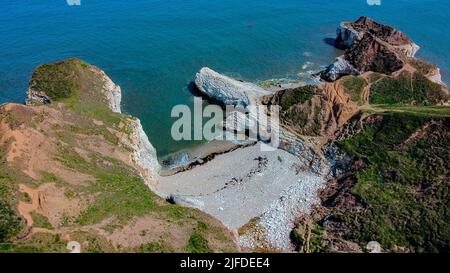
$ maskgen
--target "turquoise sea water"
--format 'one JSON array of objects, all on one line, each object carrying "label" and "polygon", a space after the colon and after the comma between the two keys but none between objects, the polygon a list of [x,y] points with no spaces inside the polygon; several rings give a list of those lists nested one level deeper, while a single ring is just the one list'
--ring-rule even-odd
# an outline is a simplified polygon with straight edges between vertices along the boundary
[{"label": "turquoise sea water", "polygon": [[[140,118],[151,141],[161,155],[176,151],[194,144],[175,142],[170,138],[171,121],[170,114],[172,106],[179,104],[191,104],[193,100],[186,86],[202,66],[207,66],[219,71],[245,80],[254,81],[276,78],[298,78],[299,73],[317,69],[331,62],[340,52],[324,42],[324,38],[333,38],[339,21],[356,19],[363,14],[402,30],[422,47],[418,56],[440,65],[445,82],[450,83],[450,32],[447,27],[450,20],[450,0],[381,0],[381,6],[369,6],[365,0],[270,0],[132,0],[128,1],[96,0],[81,0],[81,6],[68,6],[65,0],[2,0],[0,4],[0,103],[9,101],[23,102],[26,88],[33,69],[39,64],[71,57],[79,57],[103,69],[123,89],[123,111]],[[302,70],[306,62],[313,63]]]}]

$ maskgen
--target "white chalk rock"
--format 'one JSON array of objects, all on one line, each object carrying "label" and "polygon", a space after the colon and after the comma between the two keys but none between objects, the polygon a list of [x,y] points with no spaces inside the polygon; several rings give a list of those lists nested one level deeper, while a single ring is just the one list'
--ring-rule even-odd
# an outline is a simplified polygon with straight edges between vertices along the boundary
[{"label": "white chalk rock", "polygon": [[337,57],[335,61],[321,74],[322,78],[328,81],[334,81],[345,75],[359,75],[360,73],[357,69],[350,64],[344,57],[345,56],[339,56],[341,57]]},{"label": "white chalk rock", "polygon": [[240,108],[245,108],[250,105],[256,105],[260,104],[260,97],[271,94],[271,92],[264,89],[255,84],[246,82],[242,82],[220,74],[206,67],[200,70],[196,75],[195,84],[200,91],[205,95],[226,105],[231,105]]}]

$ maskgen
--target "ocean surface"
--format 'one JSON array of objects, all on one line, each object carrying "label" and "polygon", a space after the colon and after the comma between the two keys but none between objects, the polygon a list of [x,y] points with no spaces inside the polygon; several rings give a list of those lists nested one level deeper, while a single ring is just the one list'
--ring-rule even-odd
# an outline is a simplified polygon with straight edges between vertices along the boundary
[{"label": "ocean surface", "polygon": [[174,119],[169,117],[173,106],[179,104],[193,104],[193,98],[187,87],[201,67],[207,66],[227,75],[254,82],[270,79],[287,79],[306,80],[310,71],[316,71],[342,53],[326,43],[326,38],[334,38],[339,21],[354,20],[363,14],[402,30],[421,46],[418,56],[436,64],[441,68],[445,83],[450,83],[450,32],[447,27],[450,20],[450,0],[381,0],[381,6],[369,6],[366,0],[188,0],[134,0],[124,1],[102,0],[81,0],[81,6],[69,6],[66,0],[1,0],[0,5],[0,102],[23,102],[28,82],[34,68],[40,64],[76,56],[103,69],[117,84],[121,85],[123,93],[123,111],[140,118],[149,137],[161,156],[198,144],[194,142],[175,142],[169,134]]}]

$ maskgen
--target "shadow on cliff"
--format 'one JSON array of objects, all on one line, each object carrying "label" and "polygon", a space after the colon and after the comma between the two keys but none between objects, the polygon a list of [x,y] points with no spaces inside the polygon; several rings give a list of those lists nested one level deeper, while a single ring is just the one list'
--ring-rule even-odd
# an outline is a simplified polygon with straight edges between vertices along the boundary
[{"label": "shadow on cliff", "polygon": [[223,108],[225,108],[225,106],[222,101],[217,100],[204,94],[199,90],[194,81],[191,81],[187,86],[188,89],[191,94],[196,97],[200,97],[204,100],[208,102],[209,104],[213,104],[221,106]]},{"label": "shadow on cliff", "polygon": [[324,38],[323,40],[325,44],[335,47],[337,43],[336,44],[336,39],[334,38]]},{"label": "shadow on cliff", "polygon": [[346,48],[344,47],[339,45],[339,43],[337,43],[337,39],[333,38],[324,38],[323,40],[325,44],[326,44],[341,50],[345,50]]}]

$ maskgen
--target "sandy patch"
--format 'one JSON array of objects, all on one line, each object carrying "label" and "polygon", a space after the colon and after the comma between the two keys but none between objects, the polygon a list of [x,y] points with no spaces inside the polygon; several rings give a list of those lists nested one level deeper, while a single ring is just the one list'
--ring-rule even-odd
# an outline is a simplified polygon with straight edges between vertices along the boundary
[{"label": "sandy patch", "polygon": [[21,193],[27,193],[30,198],[31,202],[27,203],[28,202],[19,201],[18,208],[18,212],[27,220],[27,225],[32,226],[33,224],[31,213],[36,212],[47,217],[50,223],[54,227],[58,227],[61,223],[61,219],[63,216],[72,217],[76,217],[82,209],[81,201],[76,197],[69,199],[65,196],[63,189],[55,186],[55,184],[47,183],[35,188],[30,187],[23,184],[18,185]]},{"label": "sandy patch", "polygon": [[157,215],[150,214],[143,217],[138,218],[128,225],[109,234],[104,234],[115,246],[130,247],[135,247],[144,243],[157,242],[170,238],[170,244],[173,246],[181,246],[185,245],[189,238],[190,234],[187,233],[185,228],[181,228],[175,223],[169,223],[165,220],[160,219]]}]

